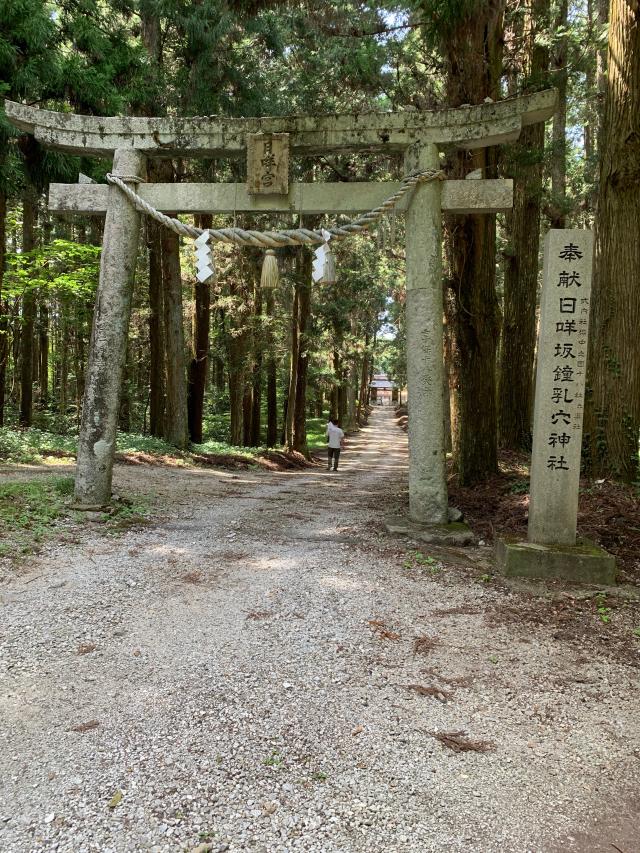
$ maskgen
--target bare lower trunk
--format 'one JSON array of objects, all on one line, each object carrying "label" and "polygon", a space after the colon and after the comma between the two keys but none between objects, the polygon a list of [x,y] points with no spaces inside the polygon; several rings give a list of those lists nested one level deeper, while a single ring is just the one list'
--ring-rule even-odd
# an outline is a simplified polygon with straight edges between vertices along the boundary
[{"label": "bare lower trunk", "polygon": [[0,190],[0,427],[4,425],[4,416],[6,381],[6,372],[9,349],[8,325],[6,303],[2,295],[2,289],[5,265],[7,200],[4,191]]},{"label": "bare lower trunk", "polygon": [[362,359],[357,408],[357,422],[359,426],[363,426],[366,419],[366,398],[368,383],[369,365],[368,351],[369,339],[367,334],[365,341],[365,352]]},{"label": "bare lower trunk", "polygon": [[453,437],[453,449],[456,466],[462,483],[472,484],[497,471],[497,419],[496,396],[496,350],[499,328],[498,308],[495,287],[495,216],[466,216],[457,218],[450,232],[448,245],[453,282],[453,298],[448,301],[448,321],[454,333],[453,367],[454,371],[452,422],[455,426]]},{"label": "bare lower trunk", "polygon": [[539,243],[544,133],[544,124],[523,127],[519,144],[515,147],[514,156],[521,161],[516,162],[512,171],[514,182],[514,209],[508,220],[510,243],[505,263],[503,325],[500,359],[499,408],[500,445],[509,449],[531,449],[533,392],[533,373],[536,331],[536,312],[539,258]]},{"label": "bare lower trunk", "polygon": [[346,417],[346,424],[345,429],[350,431],[356,427],[357,423],[356,411],[357,399],[358,375],[358,366],[356,361],[352,361],[349,370],[349,377],[347,386]]},{"label": "bare lower trunk", "polygon": [[261,417],[262,395],[263,351],[262,322],[262,294],[259,282],[259,271],[258,266],[254,265],[255,276],[254,285],[254,299],[255,305],[252,347],[253,353],[253,362],[251,374],[251,414],[249,438],[249,446],[256,447],[261,444]]},{"label": "bare lower trunk", "polygon": [[168,442],[179,448],[186,448],[188,440],[187,415],[187,399],[182,299],[182,286],[178,235],[164,227],[161,235],[164,308],[165,349],[166,353],[166,391],[165,436]]},{"label": "bare lower trunk", "polygon": [[130,382],[130,365],[129,367],[130,350],[128,346],[123,375],[122,388],[121,392],[118,425],[119,430],[123,432],[131,432],[131,405]]},{"label": "bare lower trunk", "polygon": [[[20,374],[20,406],[19,421],[22,426],[30,426],[32,419],[33,393],[33,366],[35,321],[37,309],[36,293],[29,281],[23,296]],[[23,194],[22,250],[26,253],[31,252],[35,247],[35,232],[37,216],[37,196],[34,188],[28,185]]]},{"label": "bare lower trunk", "polygon": [[[499,438],[501,446],[514,450],[531,448],[534,362],[536,330],[536,312],[539,262],[539,246],[545,130],[543,123],[524,127],[517,142],[508,149],[505,156],[506,174],[514,179],[514,201],[512,211],[506,216],[506,230],[508,245],[505,251],[503,327],[501,340],[498,402],[499,410]],[[530,0],[524,33],[527,41],[525,64],[526,81],[538,88],[548,77],[549,52],[542,37],[549,20],[549,0]]]},{"label": "bare lower trunk", "polygon": [[164,431],[164,387],[165,383],[164,356],[165,347],[163,329],[162,266],[161,226],[149,218],[146,223],[149,273],[149,432],[155,436],[162,436]]},{"label": "bare lower trunk", "polygon": [[40,304],[39,321],[39,356],[40,360],[39,373],[39,393],[41,404],[45,407],[48,401],[49,367],[49,323],[48,308],[45,301]]},{"label": "bare lower trunk", "polygon": [[[226,335],[229,397],[230,409],[230,441],[233,446],[243,446],[243,400],[245,387],[246,357],[246,331],[243,327],[244,320],[241,315],[228,317],[229,328]],[[232,278],[229,284],[230,296],[242,299],[242,291],[236,279]]]},{"label": "bare lower trunk", "polygon": [[[559,36],[553,58],[554,72],[554,83],[558,93],[558,103],[553,117],[552,138],[552,159],[551,166],[552,200],[549,216],[551,229],[566,228],[567,201],[566,196],[566,142],[568,62],[568,35]],[[558,0],[554,24],[556,32],[566,33],[568,14],[568,0]]]},{"label": "bare lower trunk", "polygon": [[300,259],[300,273],[301,283],[299,287],[297,322],[298,342],[298,351],[294,414],[294,427],[293,448],[309,458],[306,429],[306,409],[308,372],[310,341],[308,328],[311,314],[311,287],[312,253],[303,248]]},{"label": "bare lower trunk", "polygon": [[[274,341],[272,332],[270,332],[268,352],[269,352],[266,369],[267,377],[267,446],[272,447],[276,445],[277,441],[278,424],[277,419],[277,368],[274,350]],[[272,318],[274,310],[274,300],[273,293],[269,291],[266,298],[267,315]]]},{"label": "bare lower trunk", "polygon": [[591,311],[592,325],[589,347],[585,442],[591,472],[594,476],[618,478],[628,482],[636,482],[640,474],[638,462],[638,441],[640,426],[640,348],[636,342],[640,325],[640,289],[637,284],[640,267],[640,243],[637,232],[640,215],[640,31],[637,11],[625,0],[612,0],[610,8],[609,55],[604,129],[601,144],[599,192],[593,291]]},{"label": "bare lower trunk", "polygon": [[299,345],[298,334],[298,317],[300,293],[300,288],[298,283],[296,282],[295,286],[291,320],[291,334],[290,367],[289,386],[287,398],[287,408],[285,422],[285,442],[288,450],[294,449],[294,421],[297,378]]},{"label": "bare lower trunk", "polygon": [[[481,480],[497,471],[496,348],[500,324],[495,284],[496,238],[496,215],[445,216],[447,257],[449,272],[449,292],[446,302],[448,322],[454,345],[452,349],[452,368],[455,374],[451,388],[454,460],[462,484],[471,484]],[[447,95],[451,106],[467,103],[480,103],[487,97],[498,100],[502,60],[503,15],[504,3],[500,0],[482,3],[474,13],[471,5],[464,4],[455,26],[443,44],[447,60]],[[481,169],[484,178],[496,177],[497,156],[494,149],[481,149],[470,152],[457,152],[450,156],[450,176],[458,178],[475,169]]]},{"label": "bare lower trunk", "polygon": [[[230,432],[230,443],[234,446],[241,446],[243,438],[243,416],[244,370],[242,366],[237,366],[230,364],[229,369]],[[234,348],[230,348],[232,353]]]},{"label": "bare lower trunk", "polygon": [[[188,422],[191,441],[195,443],[202,443],[203,437],[203,423],[204,401],[208,368],[209,331],[210,321],[210,282],[196,282],[194,286],[195,306],[195,313],[193,323],[193,355],[189,367],[188,398]],[[205,228],[211,227],[212,219],[210,214],[201,216],[200,227]]]},{"label": "bare lower trunk", "polygon": [[242,446],[251,446],[252,403],[252,386],[245,375],[245,382],[242,401],[242,420],[243,424],[242,435]]}]

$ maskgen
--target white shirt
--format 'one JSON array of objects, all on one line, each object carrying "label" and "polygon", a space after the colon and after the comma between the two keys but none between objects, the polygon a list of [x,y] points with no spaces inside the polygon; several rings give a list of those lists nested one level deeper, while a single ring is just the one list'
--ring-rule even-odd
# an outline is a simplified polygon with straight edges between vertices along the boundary
[{"label": "white shirt", "polygon": [[341,441],[344,437],[344,432],[337,426],[329,422],[326,429],[326,435],[328,438],[328,447],[335,449],[340,449],[341,445]]}]

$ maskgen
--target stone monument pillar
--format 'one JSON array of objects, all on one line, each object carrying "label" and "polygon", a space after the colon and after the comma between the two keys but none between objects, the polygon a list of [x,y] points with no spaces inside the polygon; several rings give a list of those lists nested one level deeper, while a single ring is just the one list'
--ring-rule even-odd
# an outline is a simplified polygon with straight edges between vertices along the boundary
[{"label": "stone monument pillar", "polygon": [[562,577],[578,581],[613,583],[615,575],[614,558],[593,545],[577,539],[577,520],[592,270],[593,236],[592,231],[575,229],[555,229],[547,232],[544,248],[544,271],[538,342],[528,529],[528,541],[524,543],[499,542],[497,548],[498,560],[505,574]]},{"label": "stone monument pillar", "polygon": [[584,230],[554,229],[547,233],[544,246],[544,276],[541,305],[536,377],[528,534],[529,541],[545,544],[575,545],[576,535],[589,316],[592,272],[593,232]]}]

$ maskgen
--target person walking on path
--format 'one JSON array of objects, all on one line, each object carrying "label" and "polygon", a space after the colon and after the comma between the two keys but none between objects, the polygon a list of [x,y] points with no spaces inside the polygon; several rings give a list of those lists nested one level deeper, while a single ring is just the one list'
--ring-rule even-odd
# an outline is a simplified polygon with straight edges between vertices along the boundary
[{"label": "person walking on path", "polygon": [[332,461],[333,463],[333,471],[337,471],[341,449],[344,445],[344,431],[338,426],[337,419],[331,417],[327,425],[325,434],[328,441],[328,470],[332,470]]}]

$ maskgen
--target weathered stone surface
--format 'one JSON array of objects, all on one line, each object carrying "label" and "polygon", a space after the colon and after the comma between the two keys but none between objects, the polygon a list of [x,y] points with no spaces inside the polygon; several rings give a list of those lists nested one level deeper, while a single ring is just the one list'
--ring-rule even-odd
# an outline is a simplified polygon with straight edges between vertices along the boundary
[{"label": "weathered stone surface", "polygon": [[455,507],[449,506],[448,511],[448,518],[449,522],[459,522],[463,520],[463,514],[460,509]]},{"label": "weathered stone surface", "polygon": [[544,256],[544,278],[541,304],[536,383],[528,535],[529,542],[547,544],[572,545],[576,542],[576,533],[587,350],[593,244],[593,233],[585,230],[553,229],[546,234]]},{"label": "weathered stone surface", "polygon": [[[138,187],[138,195],[161,212],[205,213],[209,212],[226,213],[259,211],[316,214],[353,214],[374,209],[401,187],[399,182],[337,182],[325,183],[292,184],[286,196],[251,196],[245,184],[205,183],[165,184],[160,183],[142,184]],[[479,181],[450,180],[441,183],[441,210],[451,213],[503,212],[512,208],[513,184],[511,180],[496,179]],[[51,184],[49,190],[49,211],[54,212],[71,212],[101,214],[106,212],[109,187],[104,184]],[[410,202],[410,194],[395,207],[398,212],[405,212]]]},{"label": "weathered stone surface", "polygon": [[[109,503],[116,436],[118,410],[126,353],[127,336],[131,307],[131,298],[136,265],[140,215],[116,186],[110,188],[104,235],[104,240],[86,380],[79,440],[75,485],[75,501],[81,505],[103,505]],[[115,154],[113,168],[115,173],[123,175],[143,175],[145,166],[145,157],[139,151],[119,150]]]},{"label": "weathered stone surface", "polygon": [[451,522],[440,524],[420,524],[413,521],[409,518],[392,518],[384,521],[384,529],[391,535],[405,536],[431,544],[458,546],[470,545],[474,540],[474,536],[470,528],[462,522]]},{"label": "weathered stone surface", "polygon": [[516,140],[522,126],[542,122],[554,113],[557,97],[555,89],[530,95],[491,103],[436,111],[411,111],[391,113],[368,113],[306,117],[301,116],[236,119],[217,117],[200,117],[186,118],[102,117],[47,111],[5,100],[6,117],[17,127],[34,135],[42,144],[79,154],[108,154],[119,148],[134,148],[145,151],[151,156],[193,156],[226,157],[240,156],[246,151],[246,133],[289,133],[292,153],[306,154],[366,150],[403,150],[418,141],[467,148],[483,147]]},{"label": "weathered stone surface", "polygon": [[[431,182],[417,187],[406,215],[406,336],[407,358],[409,469],[409,517],[416,523],[443,524],[448,521],[448,499],[446,486],[444,420],[442,256],[442,217],[440,201],[441,182]],[[410,172],[416,169],[439,168],[438,148],[431,146],[411,148],[405,159],[405,170]]]},{"label": "weathered stone surface", "polygon": [[583,540],[572,546],[550,545],[501,539],[496,543],[496,561],[498,569],[506,576],[517,576],[539,578],[559,578],[581,583],[615,584],[615,560],[613,556],[593,544]]}]

